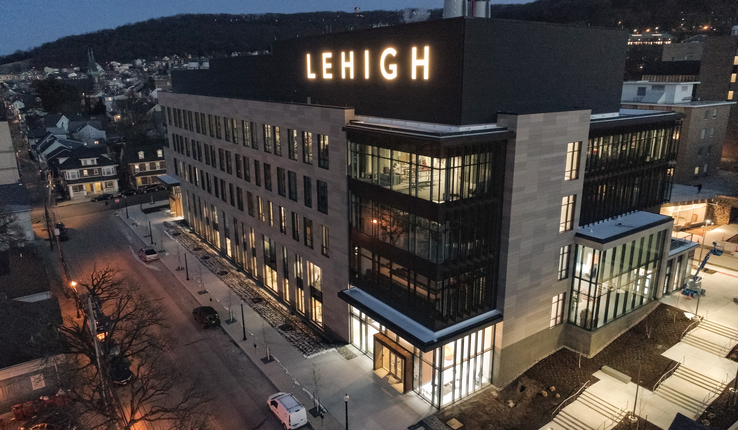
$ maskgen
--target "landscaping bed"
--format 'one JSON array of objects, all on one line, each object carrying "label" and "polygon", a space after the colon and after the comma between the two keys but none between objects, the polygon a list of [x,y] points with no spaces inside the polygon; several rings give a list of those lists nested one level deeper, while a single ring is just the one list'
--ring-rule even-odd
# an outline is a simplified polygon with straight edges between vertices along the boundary
[{"label": "landscaping bed", "polygon": [[[498,393],[490,389],[439,412],[436,416],[443,423],[455,418],[463,424],[465,430],[488,429],[521,430],[538,429],[551,420],[551,414],[559,404],[589,380],[594,383],[598,380],[591,375],[605,365],[630,376],[635,383],[640,368],[641,387],[650,389],[673,362],[660,354],[680,341],[681,335],[692,321],[685,317],[683,311],[661,303],[649,316],[614,341],[590,360],[568,349],[562,349],[542,360]],[[638,428],[647,430],[655,427],[642,420]],[[618,428],[627,429],[629,423],[622,423]],[[508,401],[513,401],[514,407],[510,407]],[[546,395],[541,394],[545,389]]]}]

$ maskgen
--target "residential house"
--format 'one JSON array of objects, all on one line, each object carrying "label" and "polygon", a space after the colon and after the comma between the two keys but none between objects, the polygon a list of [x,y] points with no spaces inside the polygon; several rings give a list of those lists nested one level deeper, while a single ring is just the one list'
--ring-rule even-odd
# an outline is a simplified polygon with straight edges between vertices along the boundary
[{"label": "residential house", "polygon": [[52,128],[58,129],[59,128],[63,129],[66,134],[68,130],[69,119],[65,115],[61,114],[49,114],[44,117],[44,123],[47,129]]},{"label": "residential house", "polygon": [[84,142],[75,141],[57,137],[57,136],[47,132],[46,136],[38,141],[35,146],[32,146],[32,150],[35,152],[42,169],[48,167],[50,161],[69,154],[74,149],[84,146]]},{"label": "residential house", "polygon": [[136,189],[149,185],[156,185],[161,184],[157,177],[166,173],[166,164],[163,152],[163,145],[152,145],[130,146],[126,145],[123,149],[122,164],[129,187]]},{"label": "residential house", "polygon": [[79,122],[71,122],[69,125],[70,134],[75,139],[84,142],[89,145],[99,144],[102,140],[106,139],[106,133],[100,121],[83,121]]},{"label": "residential house", "polygon": [[62,321],[61,312],[58,301],[51,293],[43,262],[38,256],[28,250],[16,249],[0,253],[0,327],[0,374],[0,410],[7,411],[15,404],[36,399],[45,395],[52,395],[58,390],[56,374],[52,360],[46,360],[55,353],[56,348],[54,332]]},{"label": "residential house", "polygon": [[[20,227],[23,233],[23,238],[17,238],[18,240],[13,243],[5,243],[0,240],[0,251],[4,250],[10,247],[24,246],[33,243],[35,238],[31,221],[31,207],[28,192],[22,183],[12,183],[10,184],[0,184],[0,205],[4,208],[0,213],[0,218],[4,217],[11,217],[15,218],[12,224]],[[0,219],[0,224],[5,224],[6,220]]]},{"label": "residential house", "polygon": [[76,149],[66,156],[59,158],[58,170],[62,184],[67,191],[71,200],[82,198],[97,194],[118,192],[118,179],[116,167],[117,163],[109,158],[106,147],[101,146],[91,147],[82,146]]}]

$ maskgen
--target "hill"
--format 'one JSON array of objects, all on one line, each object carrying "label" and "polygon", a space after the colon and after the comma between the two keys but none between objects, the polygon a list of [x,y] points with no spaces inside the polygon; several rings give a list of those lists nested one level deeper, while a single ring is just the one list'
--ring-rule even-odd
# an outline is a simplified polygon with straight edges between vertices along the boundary
[{"label": "hill", "polygon": [[[340,32],[380,25],[394,25],[405,21],[407,17],[403,11],[370,11],[361,13],[321,12],[290,14],[237,15],[221,14],[189,14],[153,19],[108,30],[62,38],[25,52],[20,51],[0,58],[0,64],[24,61],[34,66],[86,65],[87,48],[92,48],[99,63],[110,61],[128,62],[137,58],[153,58],[167,55],[220,56],[229,55],[233,52],[245,52],[269,49],[271,41],[331,32]],[[727,34],[732,25],[738,25],[738,2],[734,0],[538,0],[532,3],[516,5],[492,5],[491,16],[496,18],[623,28],[632,30],[658,27],[661,31],[671,31],[681,39],[699,32],[714,34]],[[442,10],[430,10],[429,19],[441,19]]]}]

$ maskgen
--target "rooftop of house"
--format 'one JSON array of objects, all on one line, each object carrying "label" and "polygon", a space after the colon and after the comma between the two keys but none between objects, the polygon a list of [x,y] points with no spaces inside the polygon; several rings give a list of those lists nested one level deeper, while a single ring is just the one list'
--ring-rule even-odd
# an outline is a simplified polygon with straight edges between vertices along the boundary
[{"label": "rooftop of house", "polygon": [[4,205],[10,208],[13,212],[30,211],[31,207],[28,192],[23,184],[4,184],[0,185],[0,201]]},{"label": "rooftop of house", "polygon": [[50,291],[50,285],[46,273],[46,269],[41,258],[32,253],[29,249],[15,248],[0,253],[0,300],[4,299],[11,300],[36,294]]},{"label": "rooftop of house", "polygon": [[0,334],[0,369],[19,364],[54,354],[58,347],[56,329],[62,322],[61,310],[57,299],[52,297],[48,299],[34,302],[28,302],[0,299],[0,325],[3,329]]}]

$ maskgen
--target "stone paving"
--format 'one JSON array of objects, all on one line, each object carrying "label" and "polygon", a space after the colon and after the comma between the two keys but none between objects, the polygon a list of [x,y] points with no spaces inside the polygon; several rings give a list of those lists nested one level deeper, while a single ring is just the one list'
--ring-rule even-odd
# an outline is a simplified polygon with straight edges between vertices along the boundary
[{"label": "stone paving", "polygon": [[181,246],[193,255],[225,284],[245,303],[249,306],[305,357],[309,358],[344,346],[344,344],[328,342],[307,325],[299,316],[293,314],[273,297],[262,289],[254,280],[231,263],[198,237],[191,233],[187,229],[173,223],[166,223],[167,234]]}]

